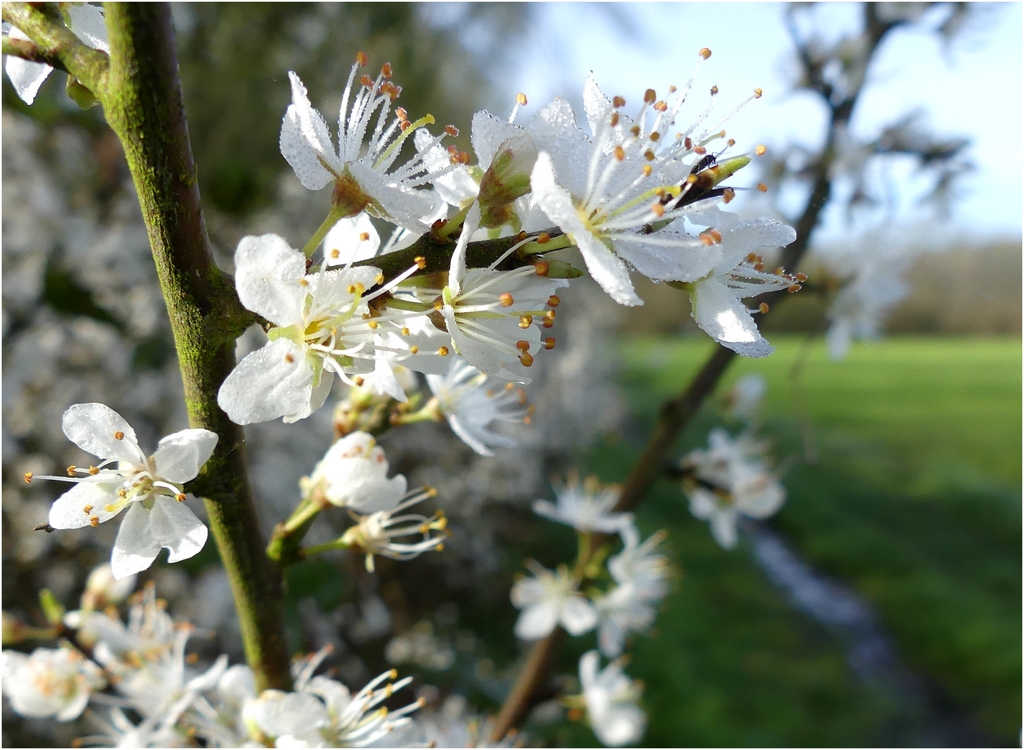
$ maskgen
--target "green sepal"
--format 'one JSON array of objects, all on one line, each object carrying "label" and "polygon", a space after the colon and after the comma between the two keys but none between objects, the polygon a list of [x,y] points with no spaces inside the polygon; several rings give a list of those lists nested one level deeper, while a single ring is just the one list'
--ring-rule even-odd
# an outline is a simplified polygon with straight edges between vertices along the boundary
[{"label": "green sepal", "polygon": [[545,259],[549,267],[545,278],[568,279],[573,279],[582,277],[585,273],[583,271],[574,267],[570,264],[564,261],[552,259]]},{"label": "green sepal", "polygon": [[63,625],[63,620],[66,613],[65,607],[60,603],[49,589],[42,589],[39,593],[39,601],[45,617],[47,621],[50,625],[55,627]]},{"label": "green sepal", "polygon": [[87,110],[98,105],[99,101],[90,89],[87,88],[74,78],[69,76],[67,79],[66,90],[67,95],[83,110]]}]

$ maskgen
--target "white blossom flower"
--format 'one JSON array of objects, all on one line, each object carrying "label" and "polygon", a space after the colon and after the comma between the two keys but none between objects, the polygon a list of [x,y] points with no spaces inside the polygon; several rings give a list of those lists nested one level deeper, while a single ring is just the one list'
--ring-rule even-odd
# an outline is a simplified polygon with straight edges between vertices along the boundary
[{"label": "white blossom flower", "polygon": [[121,416],[102,403],[74,404],[63,415],[62,426],[65,435],[80,448],[103,459],[98,466],[68,468],[68,477],[41,476],[37,478],[71,482],[76,485],[55,501],[49,513],[49,525],[55,529],[71,529],[97,525],[113,518],[129,506],[115,542],[111,562],[114,578],[121,579],[150,567],[163,547],[169,550],[168,562],[174,563],[191,557],[202,549],[208,536],[207,528],[184,503],[190,496],[182,492],[182,485],[194,479],[213,452],[218,440],[216,433],[201,429],[184,430],[163,438],[154,454],[147,458],[139,446],[134,430]]},{"label": "white blossom flower", "polygon": [[[743,156],[704,170],[706,149],[700,145],[720,136],[689,138],[700,120],[668,148],[661,147],[686,92],[681,93],[674,107],[655,100],[653,89],[647,92],[637,122],[642,124],[649,104],[659,113],[650,132],[639,124],[627,129],[628,120],[617,111],[625,102],[607,100],[590,77],[584,95],[593,136],[593,142],[575,125],[575,115],[565,102],[557,100],[539,113],[530,128],[540,150],[531,178],[535,203],[569,236],[582,253],[593,278],[621,305],[642,305],[628,277],[631,267],[652,279],[691,282],[710,273],[723,249],[742,256],[757,249],[785,244],[792,230],[772,220],[744,221],[727,232],[704,232],[694,237],[684,229],[682,219],[708,210],[707,203],[725,195],[724,189],[713,187],[750,161]],[[683,164],[683,158],[693,155],[693,164]]]},{"label": "white blossom flower", "polygon": [[584,533],[594,532],[615,533],[632,522],[632,513],[611,513],[619,498],[619,488],[614,486],[600,486],[595,477],[589,477],[582,483],[577,475],[573,475],[566,484],[553,484],[558,504],[540,498],[533,503],[534,512],[549,519],[572,526],[578,531]]},{"label": "white blossom flower", "polygon": [[380,280],[381,270],[367,266],[328,270],[327,264],[318,272],[307,275],[305,255],[291,248],[283,238],[272,234],[242,238],[235,253],[236,286],[241,304],[275,324],[268,333],[269,343],[244,358],[225,379],[218,394],[218,405],[239,425],[284,418],[285,423],[305,418],[324,404],[336,374],[349,383],[352,374],[373,372],[375,323],[369,319],[367,303],[374,295],[361,295]]},{"label": "white blossom flower", "polygon": [[709,521],[713,538],[725,549],[732,549],[738,541],[737,522],[740,516],[761,519],[771,516],[781,507],[786,497],[785,489],[771,471],[753,464],[739,463],[731,466],[731,480],[729,490],[720,489],[715,491],[699,485],[687,485],[685,489],[689,498],[690,511],[696,518]]},{"label": "white blossom flower", "polygon": [[537,640],[548,635],[560,624],[570,635],[580,635],[595,627],[597,620],[597,615],[592,605],[577,591],[579,582],[571,576],[564,565],[553,573],[531,560],[526,563],[535,577],[518,579],[511,589],[511,598],[513,605],[522,610],[515,626],[515,635],[524,640]]},{"label": "white blossom flower", "polygon": [[154,585],[150,581],[143,590],[132,595],[127,621],[123,623],[114,610],[96,611],[74,611],[66,613],[64,621],[65,625],[76,630],[79,641],[94,648],[105,660],[131,660],[133,653],[154,653],[171,649],[179,636],[173,620],[157,599]]},{"label": "white blossom flower", "polygon": [[510,383],[502,384],[493,390],[488,377],[459,357],[454,357],[446,375],[427,375],[426,380],[436,400],[437,408],[449,424],[455,434],[479,455],[491,456],[495,447],[515,448],[515,440],[509,436],[498,433],[489,428],[495,422],[521,423],[529,420],[531,409],[525,404],[525,393]]},{"label": "white blossom flower", "polygon": [[38,648],[29,655],[14,651],[4,650],[2,672],[3,692],[9,700],[13,709],[21,716],[37,718],[52,717],[61,722],[71,721],[80,715],[88,703],[92,693],[105,687],[106,681],[100,668],[77,651],[69,648],[50,649]]},{"label": "white blossom flower", "polygon": [[[374,555],[380,555],[398,560],[410,560],[429,550],[441,550],[444,540],[448,537],[447,520],[443,512],[439,510],[431,517],[415,514],[397,514],[437,493],[431,487],[407,496],[396,508],[353,517],[358,523],[345,531],[342,539],[347,545],[365,553],[365,565],[368,572],[374,572]],[[419,541],[396,541],[404,538],[420,536]],[[440,533],[431,536],[432,531]]]},{"label": "white blossom flower", "polygon": [[439,709],[431,712],[418,714],[415,722],[420,736],[428,747],[449,748],[508,748],[513,747],[522,740],[522,736],[510,731],[501,741],[492,742],[494,717],[486,718],[471,713],[468,709],[466,700],[462,695],[454,694],[447,697]]},{"label": "white blossom flower", "polygon": [[599,673],[600,658],[597,651],[593,650],[582,655],[579,665],[579,675],[590,724],[599,741],[608,746],[617,747],[637,742],[642,736],[646,728],[646,715],[638,705],[642,689],[639,683],[629,679],[618,662],[612,662]]},{"label": "white blossom flower", "polygon": [[112,605],[116,606],[126,599],[136,588],[137,575],[131,575],[119,580],[114,577],[112,568],[109,563],[104,563],[93,569],[87,578],[86,585],[81,598],[81,609],[88,611],[93,610],[101,610]]},{"label": "white blossom flower", "polygon": [[243,712],[246,722],[273,740],[276,747],[290,748],[337,747],[364,747],[372,745],[410,722],[408,715],[422,706],[422,701],[417,701],[402,708],[390,711],[379,704],[412,681],[410,676],[397,681],[397,670],[383,672],[354,695],[340,682],[311,674],[330,650],[325,649],[300,664],[295,684],[295,692],[287,693],[277,690],[265,690],[259,697],[246,703]]},{"label": "white blossom flower", "polygon": [[404,141],[418,129],[435,121],[429,115],[415,122],[408,121],[403,109],[397,108],[394,121],[387,123],[392,103],[401,90],[391,80],[391,65],[386,63],[375,81],[364,75],[357,81],[357,73],[366,63],[366,56],[361,52],[352,68],[342,97],[338,129],[338,147],[336,151],[324,117],[310,103],[304,86],[295,72],[289,72],[293,99],[283,119],[280,137],[280,150],[305,188],[318,190],[334,182],[333,204],[339,217],[351,217],[365,210],[414,231],[424,231],[420,219],[432,210],[432,202],[427,194],[414,188],[427,183],[437,175],[430,172],[421,154],[416,154],[403,164],[396,166]]},{"label": "white blossom flower", "polygon": [[[98,7],[86,4],[68,6],[66,10],[70,21],[69,28],[88,47],[110,53],[106,28],[102,10]],[[9,78],[18,96],[27,104],[31,105],[41,86],[52,70],[49,65],[26,60],[10,54],[6,60],[5,68]],[[5,30],[12,39],[30,39],[17,28],[4,23]]]},{"label": "white blossom flower", "polygon": [[626,638],[631,631],[644,632],[654,623],[656,612],[646,599],[641,598],[635,585],[627,583],[623,585],[614,586],[607,592],[595,598],[593,603],[598,616],[598,642],[601,653],[610,658],[621,656]]},{"label": "white blossom flower", "polygon": [[900,276],[912,258],[912,254],[904,249],[899,253],[881,248],[866,256],[859,254],[855,260],[844,258],[825,261],[846,271],[850,265],[854,266],[853,275],[834,298],[827,314],[831,326],[826,334],[830,358],[836,360],[844,359],[853,340],[869,340],[878,338],[882,323],[887,313],[909,293],[909,289]]},{"label": "white blossom flower", "polygon": [[305,496],[318,487],[328,501],[334,505],[363,513],[372,513],[395,510],[406,492],[407,485],[406,478],[401,474],[388,478],[389,465],[383,450],[369,433],[353,432],[335,442],[316,466],[311,476],[300,481]]},{"label": "white blossom flower", "polygon": [[670,570],[667,557],[657,549],[668,533],[662,531],[656,532],[641,544],[639,532],[633,524],[628,524],[619,529],[624,545],[624,550],[608,559],[608,569],[613,579],[620,585],[633,587],[635,596],[641,601],[649,603],[658,603],[667,595]]},{"label": "white blossom flower", "polygon": [[[553,325],[558,298],[555,292],[569,283],[564,279],[552,279],[542,275],[547,264],[531,265],[511,271],[495,271],[497,264],[519,246],[515,245],[487,269],[468,269],[466,265],[467,241],[461,240],[452,256],[447,286],[441,292],[441,299],[435,303],[456,352],[483,373],[502,380],[524,383],[531,382],[524,372],[534,361],[533,351],[554,346],[555,338],[542,339],[541,329]],[[478,205],[474,205],[463,229],[463,238],[471,234],[474,216],[479,217]]]}]

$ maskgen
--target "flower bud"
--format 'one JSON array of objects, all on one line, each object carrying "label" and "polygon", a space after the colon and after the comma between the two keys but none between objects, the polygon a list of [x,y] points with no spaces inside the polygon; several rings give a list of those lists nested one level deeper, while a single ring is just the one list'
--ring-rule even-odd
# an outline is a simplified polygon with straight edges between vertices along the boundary
[{"label": "flower bud", "polygon": [[479,201],[481,209],[481,227],[492,228],[510,222],[510,203],[530,191],[530,175],[537,157],[538,152],[532,138],[526,132],[505,140],[498,148],[490,166],[481,179],[479,193]]},{"label": "flower bud", "polygon": [[400,474],[388,479],[389,466],[383,450],[367,432],[354,432],[335,442],[315,468],[312,476],[302,482],[304,492],[309,493],[318,487],[331,504],[364,513],[390,510],[397,506],[406,490],[406,478]]}]

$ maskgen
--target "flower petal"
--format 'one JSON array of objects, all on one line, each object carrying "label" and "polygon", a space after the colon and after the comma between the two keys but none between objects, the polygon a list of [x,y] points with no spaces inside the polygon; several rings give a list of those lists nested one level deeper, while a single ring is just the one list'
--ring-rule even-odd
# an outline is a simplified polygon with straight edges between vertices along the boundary
[{"label": "flower petal", "polygon": [[775,350],[761,335],[752,317],[740,300],[732,293],[726,285],[714,277],[709,277],[693,284],[690,291],[691,303],[691,315],[701,329],[724,346],[744,356],[753,357],[766,357]]},{"label": "flower petal", "polygon": [[292,92],[292,103],[288,108],[282,123],[279,145],[282,154],[305,188],[319,190],[331,182],[335,176],[326,168],[325,164],[337,173],[341,172],[342,166],[335,153],[330,133],[323,117],[311,104],[304,86],[296,74],[290,70],[289,75]]},{"label": "flower petal", "polygon": [[109,54],[110,50],[104,16],[100,8],[86,3],[81,5],[70,5],[67,10],[71,23],[70,27],[73,33],[90,47],[105,52]]},{"label": "flower petal", "polygon": [[[119,483],[82,482],[76,485],[56,500],[50,510],[48,520],[49,525],[55,529],[74,529],[91,525],[90,519],[95,516],[102,523],[117,515],[123,507],[111,512],[105,509],[108,504],[115,503],[118,499],[116,493]],[[89,511],[84,510],[88,507]]]},{"label": "flower petal", "polygon": [[68,439],[84,450],[101,458],[114,458],[137,465],[143,457],[134,430],[119,414],[106,405],[98,403],[74,404],[65,411],[62,421],[62,428]]},{"label": "flower petal", "polygon": [[308,289],[301,284],[305,276],[305,257],[299,251],[292,249],[286,240],[274,234],[247,236],[240,241],[235,253],[235,282],[240,301],[248,309],[259,314],[279,326],[286,327],[302,321],[302,307]]},{"label": "flower petal", "polygon": [[114,577],[119,580],[149,568],[159,553],[161,546],[153,536],[150,526],[150,512],[140,502],[133,502],[121,524],[112,553],[111,566]]},{"label": "flower petal", "polygon": [[581,596],[571,596],[564,602],[561,613],[560,622],[567,632],[574,636],[583,634],[593,628],[597,622],[597,613],[591,604]]},{"label": "flower petal", "polygon": [[242,425],[268,421],[308,409],[313,387],[313,371],[303,351],[288,339],[277,339],[245,357],[226,378],[218,394],[218,404],[235,423]]},{"label": "flower petal", "polygon": [[174,563],[189,558],[200,552],[208,539],[208,529],[185,503],[166,496],[157,496],[149,513],[150,519],[150,529],[154,539],[160,546],[169,550],[168,563]]},{"label": "flower petal", "polygon": [[[380,246],[380,237],[366,212],[360,212],[357,216],[339,220],[329,231],[323,240],[324,260],[329,265],[342,265],[375,257]],[[361,238],[366,234],[366,240]]]},{"label": "flower petal", "polygon": [[485,171],[490,167],[494,157],[502,143],[508,139],[525,134],[526,130],[516,125],[499,119],[486,111],[481,110],[473,115],[471,130],[471,142],[478,161],[478,166]]},{"label": "flower petal", "polygon": [[537,640],[545,637],[553,631],[557,624],[560,612],[553,602],[547,601],[530,606],[524,609],[517,620],[514,630],[516,636],[523,640]]},{"label": "flower petal", "polygon": [[[29,61],[13,56],[7,56],[5,68],[9,78],[17,94],[27,104],[32,104],[41,86],[53,69],[48,65]],[[26,38],[28,37],[15,35],[13,28],[11,38]]]},{"label": "flower petal", "polygon": [[725,549],[731,549],[735,547],[738,539],[736,525],[736,512],[731,508],[719,508],[712,516],[710,520],[710,527],[713,538]]},{"label": "flower petal", "polygon": [[165,437],[159,443],[153,458],[158,476],[171,482],[180,484],[194,479],[210,457],[218,442],[218,434],[204,429],[187,429]]}]

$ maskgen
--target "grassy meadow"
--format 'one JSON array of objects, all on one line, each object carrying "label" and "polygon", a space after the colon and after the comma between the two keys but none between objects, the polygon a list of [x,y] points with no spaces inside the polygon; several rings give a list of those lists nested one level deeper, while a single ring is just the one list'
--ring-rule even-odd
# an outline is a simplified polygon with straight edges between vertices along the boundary
[{"label": "grassy meadow", "polygon": [[[930,694],[988,743],[1016,745],[1021,723],[1021,341],[1016,338],[893,338],[877,344],[855,345],[846,361],[830,361],[820,340],[808,346],[802,336],[775,336],[778,351],[766,360],[738,360],[730,367],[719,394],[744,373],[760,372],[769,382],[762,434],[773,439],[790,498],[770,525],[814,567],[853,588],[874,606],[902,661],[921,678]],[[731,553],[716,547],[705,524],[690,517],[683,494],[669,482],[660,482],[637,516],[644,534],[664,526],[681,576],[657,623],[658,639],[636,638],[630,673],[645,680],[652,722],[645,745],[820,745],[945,744],[927,715],[911,715],[889,692],[864,684],[849,668],[841,639],[796,610],[768,583],[743,544]],[[622,345],[622,381],[635,421],[623,436],[596,447],[587,458],[591,470],[607,481],[622,480],[654,420],[659,403],[680,390],[713,349],[706,338],[638,338]],[[678,454],[705,444],[707,429],[726,422],[712,402],[706,405],[679,441]]]}]

